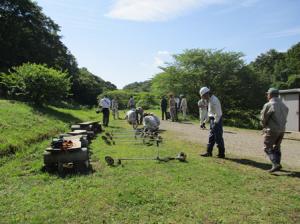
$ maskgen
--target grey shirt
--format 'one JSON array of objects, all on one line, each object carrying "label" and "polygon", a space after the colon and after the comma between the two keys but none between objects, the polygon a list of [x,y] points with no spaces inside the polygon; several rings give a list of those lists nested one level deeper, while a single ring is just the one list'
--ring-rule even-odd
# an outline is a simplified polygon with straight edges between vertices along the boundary
[{"label": "grey shirt", "polygon": [[285,127],[287,120],[288,110],[287,106],[283,103],[281,99],[277,97],[274,97],[269,100],[269,102],[264,105],[262,110],[261,113],[261,123],[264,129],[271,130],[269,131],[276,132],[283,132],[285,131]]}]

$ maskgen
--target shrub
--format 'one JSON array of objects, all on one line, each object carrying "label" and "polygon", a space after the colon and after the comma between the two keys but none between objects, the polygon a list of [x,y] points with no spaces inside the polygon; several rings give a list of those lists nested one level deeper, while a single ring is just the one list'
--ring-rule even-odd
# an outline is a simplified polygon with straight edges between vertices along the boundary
[{"label": "shrub", "polygon": [[26,100],[32,102],[36,104],[40,104],[55,101],[59,101],[67,97],[69,93],[71,85],[66,73],[49,68],[44,65],[32,64],[27,63],[21,66],[12,68],[14,71],[7,74],[1,74],[0,79],[1,85],[6,92],[7,96],[16,99]]}]

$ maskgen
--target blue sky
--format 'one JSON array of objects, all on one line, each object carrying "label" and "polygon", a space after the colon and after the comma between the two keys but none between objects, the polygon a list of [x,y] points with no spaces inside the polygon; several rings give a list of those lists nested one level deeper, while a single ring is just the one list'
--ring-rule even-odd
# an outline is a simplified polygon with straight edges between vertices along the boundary
[{"label": "blue sky", "polygon": [[61,29],[62,40],[76,58],[80,67],[86,67],[94,74],[115,84],[120,88],[127,84],[137,81],[143,81],[151,78],[160,71],[157,67],[172,61],[172,54],[182,53],[184,49],[197,48],[223,49],[227,51],[243,51],[247,63],[253,60],[260,54],[272,48],[281,51],[285,51],[290,47],[300,41],[300,0],[84,0],[37,0],[38,5],[43,8],[43,12],[60,25]]}]

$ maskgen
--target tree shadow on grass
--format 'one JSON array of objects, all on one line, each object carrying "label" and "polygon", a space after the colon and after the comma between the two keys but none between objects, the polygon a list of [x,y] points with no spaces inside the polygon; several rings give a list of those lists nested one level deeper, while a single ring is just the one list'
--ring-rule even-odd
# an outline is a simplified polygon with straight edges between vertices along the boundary
[{"label": "tree shadow on grass", "polygon": [[63,112],[59,111],[56,110],[50,107],[39,107],[35,106],[34,108],[33,106],[33,111],[37,113],[44,114],[46,115],[62,121],[66,123],[77,123],[82,122],[82,120],[68,113]]},{"label": "tree shadow on grass", "polygon": [[[267,171],[265,170],[269,170],[271,168],[271,164],[264,163],[255,161],[254,160],[246,159],[228,158],[225,159],[227,160],[244,165],[246,165],[261,169]],[[277,172],[272,173],[272,175],[277,176],[286,176],[291,177],[300,178],[300,172],[296,171],[286,170],[283,169]]]}]

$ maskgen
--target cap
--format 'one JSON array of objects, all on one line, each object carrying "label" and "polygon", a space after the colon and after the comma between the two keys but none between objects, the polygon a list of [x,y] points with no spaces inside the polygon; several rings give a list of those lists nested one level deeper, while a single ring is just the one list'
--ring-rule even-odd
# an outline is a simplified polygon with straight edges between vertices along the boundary
[{"label": "cap", "polygon": [[200,95],[202,96],[210,91],[210,89],[206,87],[202,87],[199,92]]},{"label": "cap", "polygon": [[269,88],[267,92],[267,94],[279,94],[279,90],[275,88]]}]

